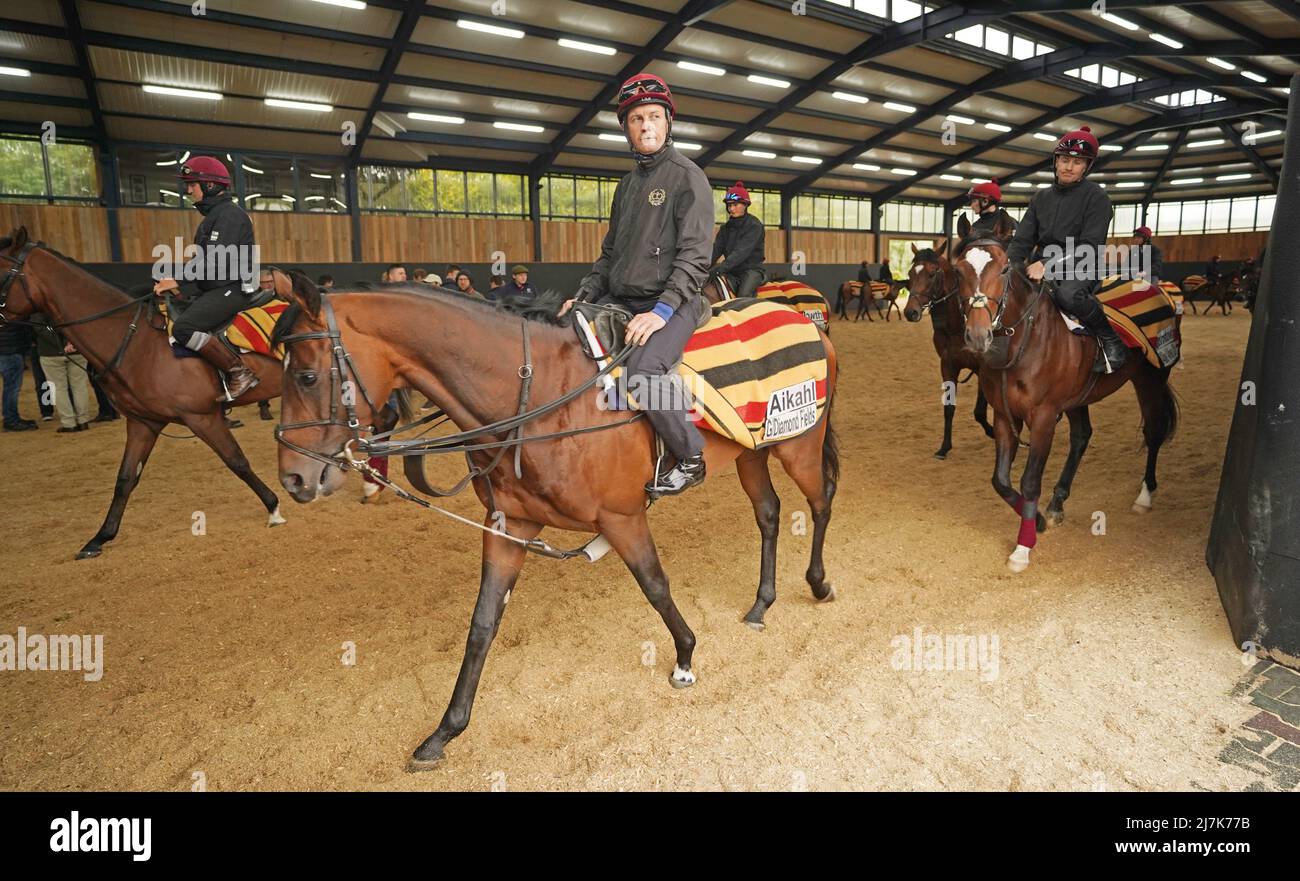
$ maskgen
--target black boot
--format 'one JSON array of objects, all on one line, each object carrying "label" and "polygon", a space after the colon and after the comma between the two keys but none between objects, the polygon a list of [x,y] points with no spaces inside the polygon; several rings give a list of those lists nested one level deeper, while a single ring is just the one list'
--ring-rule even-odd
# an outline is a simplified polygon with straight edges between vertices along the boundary
[{"label": "black boot", "polygon": [[705,461],[701,453],[680,460],[670,470],[657,472],[654,480],[646,485],[645,489],[652,499],[678,494],[703,481],[705,477]]},{"label": "black boot", "polygon": [[234,401],[258,384],[260,380],[253,371],[243,364],[242,360],[215,336],[211,336],[197,352],[203,359],[226,375],[229,395],[220,395],[214,400],[221,401]]},{"label": "black boot", "polygon": [[1093,368],[1094,373],[1113,373],[1118,371],[1128,359],[1129,351],[1111,324],[1100,304],[1094,300],[1092,313],[1086,316],[1078,316],[1087,329],[1096,337],[1099,349]]}]

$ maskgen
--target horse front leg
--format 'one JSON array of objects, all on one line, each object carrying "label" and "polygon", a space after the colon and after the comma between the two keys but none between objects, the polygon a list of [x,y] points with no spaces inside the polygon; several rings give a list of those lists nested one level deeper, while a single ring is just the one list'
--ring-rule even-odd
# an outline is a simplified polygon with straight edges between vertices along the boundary
[{"label": "horse front leg", "polygon": [[[417,747],[408,764],[408,771],[428,770],[443,759],[445,746],[467,728],[475,696],[488,651],[498,631],[501,616],[519,576],[526,553],[525,547],[494,532],[484,532],[480,588],[473,613],[465,652],[450,702],[436,730]],[[489,515],[483,524],[491,528],[502,528],[509,534],[525,540],[534,538],[543,529],[540,523],[507,519],[501,524]]]},{"label": "horse front leg", "polygon": [[941,400],[944,423],[942,446],[933,454],[936,459],[944,460],[952,448],[952,430],[953,420],[956,409],[957,385],[957,376],[958,370],[947,358],[941,358],[940,366],[941,374]]},{"label": "horse front leg", "polygon": [[127,439],[115,483],[112,502],[100,529],[76,554],[77,559],[94,558],[102,553],[102,545],[112,540],[118,532],[123,514],[131,493],[138,484],[140,476],[157,439],[163,425],[159,423],[146,422],[127,415],[126,419]]},{"label": "horse front leg", "polygon": [[1068,457],[1045,513],[1045,527],[1059,526],[1064,520],[1063,504],[1069,497],[1078,466],[1089,444],[1092,433],[1089,412],[1087,406],[1083,406],[1067,412],[1070,428],[1070,449]]},{"label": "horse front leg", "polygon": [[280,513],[278,497],[257,475],[226,424],[219,408],[215,413],[189,414],[185,417],[185,425],[217,454],[229,469],[254,491],[268,512],[268,528],[287,522]]},{"label": "horse front leg", "polygon": [[1021,518],[1016,548],[1008,558],[1008,566],[1012,572],[1023,572],[1029,565],[1029,552],[1036,546],[1039,515],[1038,508],[1043,472],[1051,450],[1056,424],[1057,413],[1040,411],[1031,423],[1029,451],[1021,481]]}]

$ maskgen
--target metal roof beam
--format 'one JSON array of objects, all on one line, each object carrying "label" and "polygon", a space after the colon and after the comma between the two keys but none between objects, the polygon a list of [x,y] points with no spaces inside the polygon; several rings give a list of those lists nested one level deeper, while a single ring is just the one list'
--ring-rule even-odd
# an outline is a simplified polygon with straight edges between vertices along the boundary
[{"label": "metal roof beam", "polygon": [[1229,122],[1220,123],[1220,128],[1228,137],[1245,155],[1265,177],[1275,190],[1279,187],[1279,176],[1278,171],[1268,164],[1252,144],[1245,143],[1244,136]]},{"label": "metal roof beam", "polygon": [[355,141],[349,153],[349,163],[355,165],[360,158],[365,141],[373,125],[377,109],[384,99],[390,82],[402,55],[410,43],[412,33],[421,16],[422,8],[420,3],[412,3],[402,14],[396,27],[379,73],[379,81],[363,121],[355,133]]},{"label": "metal roof beam", "polygon": [[1168,173],[1178,152],[1187,140],[1191,128],[1182,128],[1177,133],[1158,169],[1152,179],[1150,185],[1146,188],[1140,201],[1144,204],[1149,203],[1153,194]]}]

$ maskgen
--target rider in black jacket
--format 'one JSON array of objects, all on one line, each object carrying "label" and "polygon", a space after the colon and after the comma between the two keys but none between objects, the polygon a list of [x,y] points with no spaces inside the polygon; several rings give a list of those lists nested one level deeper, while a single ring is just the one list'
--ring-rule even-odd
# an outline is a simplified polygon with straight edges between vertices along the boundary
[{"label": "rider in black jacket", "polygon": [[1046,276],[1056,284],[1051,293],[1059,309],[1076,317],[1097,339],[1100,351],[1094,371],[1110,373],[1119,369],[1128,358],[1127,349],[1109,322],[1095,294],[1105,267],[1104,250],[1112,212],[1111,203],[1104,189],[1085,178],[1099,154],[1099,146],[1088,125],[1063,136],[1054,150],[1055,184],[1036,192],[1007,251],[1011,262],[1037,283]]},{"label": "rider in black jacket", "polygon": [[969,207],[976,217],[968,233],[958,245],[955,253],[961,253],[967,243],[993,237],[994,228],[1000,223],[1014,232],[1018,224],[1005,209],[1001,207],[1002,195],[999,183],[995,179],[971,186],[966,195]]},{"label": "rider in black jacket", "polygon": [[[259,379],[230,348],[214,336],[215,331],[249,305],[248,295],[256,286],[256,273],[249,279],[240,278],[241,267],[255,267],[257,263],[252,223],[245,211],[233,201],[229,192],[231,178],[223,163],[212,157],[193,157],[183,164],[179,176],[186,187],[186,193],[203,217],[196,231],[195,242],[198,252],[185,266],[184,278],[195,279],[198,294],[173,325],[172,336],[176,343],[197,352],[205,360],[227,376],[228,393],[215,400],[231,402],[258,384]],[[159,296],[178,290],[177,280],[165,276],[156,282],[154,289]]]},{"label": "rider in black jacket", "polygon": [[724,202],[729,218],[719,230],[714,242],[712,255],[713,271],[726,276],[736,297],[741,298],[754,297],[757,287],[766,279],[763,265],[765,246],[765,230],[762,222],[747,212],[752,200],[742,181],[738,181],[725,193]]}]

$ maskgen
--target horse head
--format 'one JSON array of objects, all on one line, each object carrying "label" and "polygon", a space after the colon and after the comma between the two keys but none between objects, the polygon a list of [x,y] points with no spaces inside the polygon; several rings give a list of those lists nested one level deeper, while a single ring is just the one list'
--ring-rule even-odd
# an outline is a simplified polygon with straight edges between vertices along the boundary
[{"label": "horse head", "polygon": [[991,346],[994,332],[999,329],[999,320],[1006,306],[1005,300],[1009,293],[1009,275],[1003,274],[1008,265],[1008,257],[1001,241],[995,238],[975,241],[966,246],[955,267],[958,274],[958,288],[965,320],[965,338],[967,348],[979,355],[986,353]]},{"label": "horse head", "polygon": [[918,249],[912,244],[913,260],[908,273],[907,284],[909,295],[904,315],[909,322],[919,322],[925,308],[955,291],[956,277],[946,256],[949,244],[947,240],[942,240],[932,248]]}]

